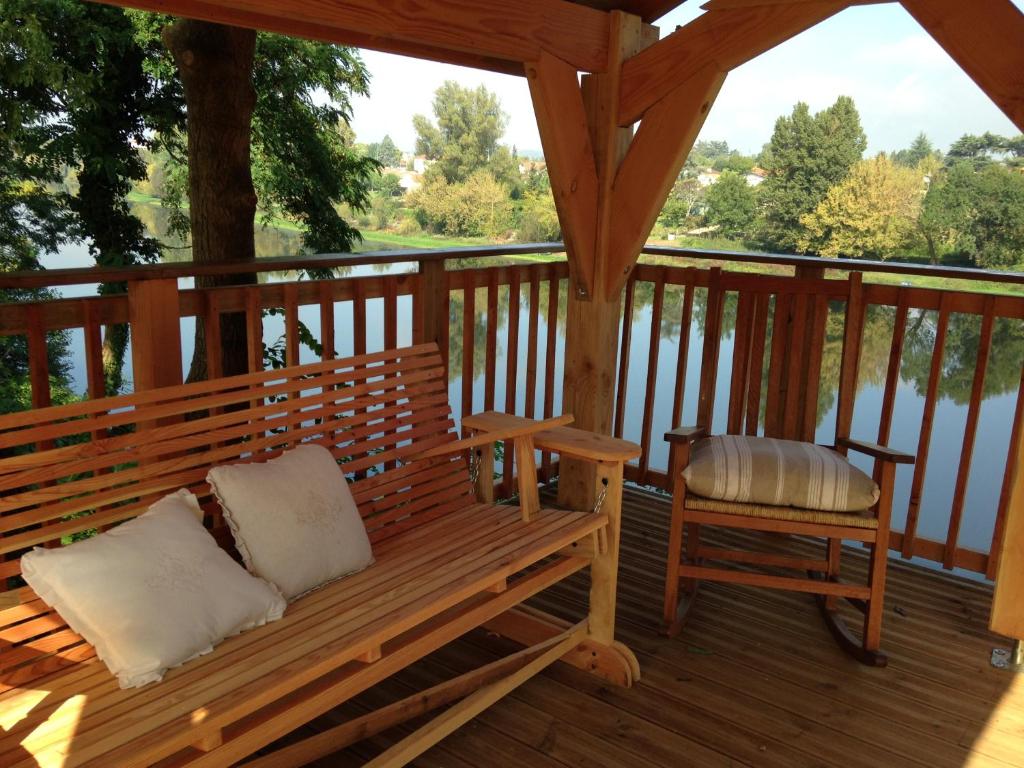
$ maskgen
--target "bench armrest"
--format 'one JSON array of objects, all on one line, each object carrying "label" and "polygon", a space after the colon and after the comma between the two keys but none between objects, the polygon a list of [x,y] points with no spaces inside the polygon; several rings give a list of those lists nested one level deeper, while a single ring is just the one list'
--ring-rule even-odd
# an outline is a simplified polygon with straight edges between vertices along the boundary
[{"label": "bench armrest", "polygon": [[558,427],[572,422],[573,416],[562,416],[542,421],[522,419],[521,423],[517,423],[496,431],[487,433],[481,432],[472,436],[440,445],[410,456],[408,461],[416,461],[440,456],[456,454],[473,448],[499,441],[508,440],[530,436],[534,436],[553,427]]},{"label": "bench armrest", "polygon": [[589,461],[604,462],[626,462],[639,457],[641,453],[640,447],[634,443],[609,436],[601,435],[581,429],[563,426],[572,421],[572,416],[559,417],[568,420],[557,423],[560,419],[551,419],[539,422],[526,418],[494,411],[466,416],[462,422],[463,426],[478,432],[474,437],[486,436],[487,441],[497,441],[507,439],[501,435],[505,431],[529,425],[538,425],[540,430],[533,433],[534,446],[538,449]]},{"label": "bench armrest", "polygon": [[869,442],[839,437],[836,442],[837,447],[853,450],[883,461],[888,461],[898,464],[914,464],[916,460],[915,456],[884,446]]},{"label": "bench armrest", "polygon": [[699,426],[683,426],[665,433],[664,438],[667,442],[674,443],[691,443],[708,436],[707,428]]}]

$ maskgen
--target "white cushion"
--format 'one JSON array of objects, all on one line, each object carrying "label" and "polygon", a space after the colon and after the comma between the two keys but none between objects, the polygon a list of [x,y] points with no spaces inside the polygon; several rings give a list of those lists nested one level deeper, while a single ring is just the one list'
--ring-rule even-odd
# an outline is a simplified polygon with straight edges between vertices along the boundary
[{"label": "white cushion", "polygon": [[208,472],[207,479],[220,502],[242,558],[251,572],[274,583],[289,600],[338,578],[361,570],[373,563],[370,542],[343,473],[329,451],[321,445],[304,444],[266,462],[216,467]]},{"label": "white cushion", "polygon": [[24,579],[47,604],[55,609],[71,628],[91,644],[124,689],[160,680],[167,670],[209,651],[226,637],[280,618],[287,604],[275,587],[249,574],[226,553],[202,525],[199,504],[194,494],[182,489],[156,502],[142,515],[94,537],[61,548],[32,550],[21,558]]}]

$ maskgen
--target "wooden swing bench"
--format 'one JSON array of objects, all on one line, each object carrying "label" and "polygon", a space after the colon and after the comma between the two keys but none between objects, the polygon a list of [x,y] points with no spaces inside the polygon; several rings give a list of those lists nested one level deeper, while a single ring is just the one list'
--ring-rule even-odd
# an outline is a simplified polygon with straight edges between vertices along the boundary
[{"label": "wooden swing bench", "polygon": [[[497,413],[467,418],[473,436],[459,442],[453,430],[444,366],[433,344],[84,402],[0,417],[0,577],[0,766],[227,766],[247,760],[251,766],[300,765],[443,705],[451,707],[372,761],[372,765],[403,765],[553,661],[561,659],[628,687],[639,675],[633,654],[613,639],[622,465],[640,452],[633,444],[561,426],[568,418],[538,422]],[[374,547],[375,565],[293,601],[283,619],[227,639],[211,653],[170,671],[162,682],[124,691],[85,642],[21,582],[18,556],[31,546],[57,546],[74,534],[107,527],[136,515],[163,494],[185,486],[200,496],[210,530],[230,552],[231,538],[204,478],[211,465],[265,460],[302,441],[320,442],[341,460]],[[481,625],[529,645],[518,653],[283,749],[250,757],[270,743],[456,638]],[[598,510],[566,511],[539,507],[533,450],[541,449],[594,462],[603,505]],[[592,584],[589,617],[577,626],[522,606],[523,600],[589,566]],[[520,507],[493,503],[493,441],[514,441]],[[473,486],[469,454],[482,471]]]}]

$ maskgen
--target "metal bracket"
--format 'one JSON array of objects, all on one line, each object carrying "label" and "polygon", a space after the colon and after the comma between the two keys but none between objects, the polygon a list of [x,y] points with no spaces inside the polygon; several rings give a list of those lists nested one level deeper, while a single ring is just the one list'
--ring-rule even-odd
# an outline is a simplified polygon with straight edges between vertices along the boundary
[{"label": "metal bracket", "polygon": [[1024,643],[1019,640],[1015,640],[1011,649],[1001,648],[997,648],[993,649],[991,659],[991,666],[997,669],[1020,673],[1024,673]]}]

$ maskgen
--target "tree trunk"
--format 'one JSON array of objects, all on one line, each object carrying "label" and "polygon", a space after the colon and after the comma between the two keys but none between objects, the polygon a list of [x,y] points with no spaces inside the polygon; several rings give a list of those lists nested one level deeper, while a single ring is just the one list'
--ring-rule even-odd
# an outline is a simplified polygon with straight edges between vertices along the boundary
[{"label": "tree trunk", "polygon": [[[255,31],[192,20],[179,20],[163,29],[163,40],[179,68],[187,109],[190,217],[193,260],[198,263],[246,264],[255,260],[254,224],[257,201],[250,170],[250,149],[253,111],[257,101],[252,76],[256,38]],[[245,313],[221,314],[222,359],[224,376],[244,373],[248,369]],[[208,376],[203,318],[197,316],[194,354],[187,380],[202,380]],[[197,277],[197,288],[256,283],[254,274]]]},{"label": "tree trunk", "polygon": [[129,338],[129,325],[125,323],[105,325],[103,334],[102,359],[104,374],[106,396],[115,396],[121,393],[123,385],[123,370],[125,355]]}]

